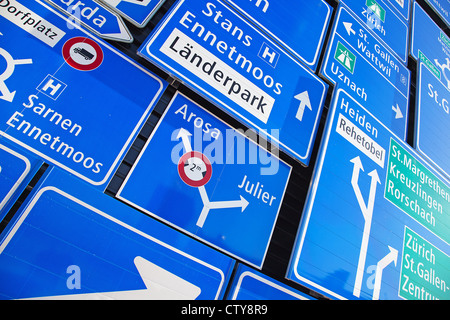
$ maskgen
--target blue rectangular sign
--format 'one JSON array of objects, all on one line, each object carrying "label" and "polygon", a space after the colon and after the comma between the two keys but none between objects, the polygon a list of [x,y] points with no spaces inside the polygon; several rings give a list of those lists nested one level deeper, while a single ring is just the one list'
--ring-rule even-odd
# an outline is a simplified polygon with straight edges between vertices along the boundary
[{"label": "blue rectangular sign", "polygon": [[414,0],[403,0],[383,0],[387,6],[391,8],[394,12],[398,13],[398,15],[406,21],[409,21],[410,17],[411,4]]},{"label": "blue rectangular sign", "polygon": [[[450,184],[440,173],[434,170],[410,147],[398,138],[365,108],[340,88],[334,96],[311,187],[309,191],[287,277],[333,298],[386,300],[401,299],[450,299],[450,223]],[[364,116],[364,125],[357,120]]]},{"label": "blue rectangular sign", "polygon": [[105,43],[80,29],[67,18],[42,2],[9,0],[0,3],[0,20],[2,25],[0,54],[6,63],[6,68],[0,76],[0,89],[2,96],[0,103],[0,135],[31,151],[40,157],[99,187],[104,187],[166,87],[167,83],[146,70]]},{"label": "blue rectangular sign", "polygon": [[323,43],[325,39],[326,34],[333,9],[323,0],[317,1],[303,0],[297,1],[283,0],[279,0],[271,4],[267,1],[258,1],[254,2],[251,0],[240,1],[232,0],[224,0],[234,6],[256,25],[297,58],[314,71],[316,70]]},{"label": "blue rectangular sign", "polygon": [[337,13],[334,27],[321,70],[321,74],[337,86],[347,91],[359,102],[367,107],[372,114],[402,139],[406,139],[409,102],[409,95],[410,71],[381,44],[351,13],[349,9],[341,5]]},{"label": "blue rectangular sign", "polygon": [[[241,264],[239,264],[231,284],[231,288],[228,294],[227,300],[306,300],[315,300],[315,299],[287,285],[249,267]],[[263,308],[260,314],[265,314]]]},{"label": "blue rectangular sign", "polygon": [[340,0],[340,2],[348,6],[361,23],[365,25],[377,38],[385,47],[390,49],[403,64],[407,65],[409,33],[409,24],[401,18],[384,3],[383,0]]},{"label": "blue rectangular sign", "polygon": [[449,108],[450,96],[450,92],[448,88],[442,84],[430,70],[421,61],[419,68],[417,87],[416,110],[416,123],[415,148],[420,152],[432,163],[445,174],[450,177],[450,147],[448,139],[450,131],[450,112]]},{"label": "blue rectangular sign", "polygon": [[450,40],[444,32],[426,13],[417,2],[415,2],[413,8],[412,34],[411,39],[411,56],[416,60],[422,60],[433,73],[450,89],[450,77],[449,73],[450,69]]},{"label": "blue rectangular sign", "polygon": [[25,188],[28,183],[39,168],[43,162],[37,158],[25,152],[19,150],[13,146],[6,144],[2,141],[0,144],[0,222],[4,218],[14,201]]},{"label": "blue rectangular sign", "polygon": [[262,267],[278,215],[290,175],[291,167],[246,137],[245,134],[256,135],[252,129],[245,133],[234,129],[181,94],[177,93],[172,101],[117,194],[118,198],[215,247],[256,267]]},{"label": "blue rectangular sign", "polygon": [[442,19],[447,25],[448,26],[450,26],[450,4],[449,0],[425,0],[429,5]]},{"label": "blue rectangular sign", "polygon": [[164,4],[165,0],[100,0],[102,1],[111,7],[120,14],[127,20],[140,28],[144,27],[160,7]]},{"label": "blue rectangular sign", "polygon": [[103,4],[95,0],[84,0],[84,2],[71,0],[44,0],[67,15],[77,23],[81,24],[91,32],[104,39],[131,43],[133,42],[133,38],[120,16],[114,13]]},{"label": "blue rectangular sign", "polygon": [[54,168],[35,192],[27,205],[19,211],[17,219],[0,241],[0,299],[24,299],[28,298],[51,299],[218,299],[222,297],[235,262],[230,258],[138,212],[58,169]]},{"label": "blue rectangular sign", "polygon": [[247,21],[220,1],[216,0],[201,2],[190,0],[180,0],[150,36],[140,49],[139,53],[144,57],[168,72],[249,126],[258,130],[275,144],[306,165],[308,165],[327,90],[327,85],[300,63]]}]

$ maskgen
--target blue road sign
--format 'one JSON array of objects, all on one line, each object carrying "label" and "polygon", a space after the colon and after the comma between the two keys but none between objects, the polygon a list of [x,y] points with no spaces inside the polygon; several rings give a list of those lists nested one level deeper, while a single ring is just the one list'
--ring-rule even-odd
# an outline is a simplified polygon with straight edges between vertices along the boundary
[{"label": "blue road sign", "polygon": [[153,108],[167,83],[144,69],[102,41],[75,27],[69,28],[70,20],[42,2],[9,0],[6,6],[0,6],[0,19],[2,26],[0,41],[0,53],[3,63],[0,67],[0,120],[0,135],[29,150],[46,160],[99,187],[104,187]]},{"label": "blue road sign", "polygon": [[[291,171],[291,167],[246,137],[243,132],[235,130],[178,92],[172,101],[117,194],[118,198],[219,249],[256,267],[262,267]],[[255,132],[251,130],[248,134],[255,137]]]},{"label": "blue road sign", "polygon": [[[240,264],[237,269],[231,284],[231,289],[228,294],[227,300],[315,300],[315,299],[287,285],[251,268],[244,265]],[[261,314],[266,314],[268,310],[261,309]]]},{"label": "blue road sign", "polygon": [[416,60],[422,60],[433,73],[450,89],[450,40],[442,30],[434,22],[419,5],[419,4],[415,2],[413,8],[412,34],[411,39],[411,56]]},{"label": "blue road sign", "polygon": [[381,0],[339,0],[344,4],[348,6],[361,23],[371,30],[369,31],[376,36],[378,40],[382,42],[385,47],[389,48],[397,57],[401,61],[406,65],[407,63],[408,52],[409,30],[408,23],[401,18]]},{"label": "blue road sign", "polygon": [[383,0],[388,7],[389,7],[395,12],[402,18],[406,21],[409,21],[410,17],[411,4],[411,0]]},{"label": "blue road sign", "polygon": [[410,71],[373,36],[364,25],[359,23],[345,6],[340,6],[336,17],[333,31],[320,73],[334,84],[350,93],[357,101],[366,106],[371,113],[402,139],[406,139],[409,101],[409,95]]},{"label": "blue road sign", "polygon": [[[346,299],[450,299],[450,185],[441,174],[434,170],[411,148],[398,138],[351,96],[341,89],[335,94],[311,187],[309,191],[287,277],[333,298]],[[363,123],[357,120],[361,118],[365,119]]]},{"label": "blue road sign", "polygon": [[32,178],[43,162],[37,158],[17,149],[17,148],[1,141],[0,146],[0,220],[1,222],[14,202]]},{"label": "blue road sign", "polygon": [[135,25],[139,27],[144,27],[160,7],[164,4],[165,0],[101,0],[114,9],[126,19]]},{"label": "blue road sign", "polygon": [[425,156],[428,161],[432,163],[450,178],[450,148],[447,137],[449,136],[450,124],[450,112],[449,108],[450,96],[450,92],[448,88],[442,84],[430,70],[421,62],[419,68],[417,88],[416,109],[416,125],[415,148]]},{"label": "blue road sign", "polygon": [[333,9],[324,0],[316,1],[303,0],[299,1],[280,0],[270,5],[269,1],[248,1],[226,0],[240,11],[249,19],[282,46],[314,71],[316,70],[322,47],[326,34]]},{"label": "blue road sign", "polygon": [[450,26],[450,2],[447,0],[425,0],[429,5],[442,19],[447,25],[448,26]]},{"label": "blue road sign", "polygon": [[218,299],[222,297],[234,264],[234,260],[140,213],[58,169],[54,168],[35,192],[27,205],[22,208],[14,224],[3,236],[0,246],[0,298],[5,299],[41,298],[56,299]]},{"label": "blue road sign", "polygon": [[133,43],[133,38],[128,29],[120,17],[109,10],[105,6],[99,2],[94,0],[84,0],[84,2],[72,0],[44,0],[54,6],[75,21],[81,24],[91,32],[104,39]]},{"label": "blue road sign", "polygon": [[258,130],[275,144],[306,165],[308,164],[327,89],[326,84],[247,21],[220,1],[201,2],[190,0],[180,0],[142,46],[139,53],[171,74],[249,126]]}]

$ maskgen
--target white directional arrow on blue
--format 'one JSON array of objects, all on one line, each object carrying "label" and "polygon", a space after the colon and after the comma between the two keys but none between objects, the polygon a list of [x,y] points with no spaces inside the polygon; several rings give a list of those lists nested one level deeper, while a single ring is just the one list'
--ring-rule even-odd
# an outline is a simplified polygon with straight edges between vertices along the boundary
[{"label": "white directional arrow on blue", "polygon": [[305,108],[307,108],[312,111],[312,109],[310,99],[307,91],[301,92],[303,93],[298,94],[294,97],[295,99],[300,101],[300,103],[299,107],[297,111],[296,118],[300,121],[302,121],[305,110]]},{"label": "white directional arrow on blue", "polygon": [[133,261],[147,289],[124,291],[94,293],[80,294],[64,295],[34,298],[34,299],[55,300],[143,300],[194,300],[202,293],[200,288],[168,271],[137,255]]}]

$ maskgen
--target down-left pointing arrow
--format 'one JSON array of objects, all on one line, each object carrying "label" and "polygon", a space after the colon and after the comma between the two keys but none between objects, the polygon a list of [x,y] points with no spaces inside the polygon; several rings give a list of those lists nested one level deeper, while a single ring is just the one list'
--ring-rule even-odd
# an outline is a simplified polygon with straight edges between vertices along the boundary
[{"label": "down-left pointing arrow", "polygon": [[84,0],[83,2],[79,1],[72,5],[68,5],[60,0],[44,0],[72,19],[76,23],[81,25],[96,35],[104,39],[129,43],[133,42],[133,38],[121,17],[111,11],[103,4],[96,0]]}]

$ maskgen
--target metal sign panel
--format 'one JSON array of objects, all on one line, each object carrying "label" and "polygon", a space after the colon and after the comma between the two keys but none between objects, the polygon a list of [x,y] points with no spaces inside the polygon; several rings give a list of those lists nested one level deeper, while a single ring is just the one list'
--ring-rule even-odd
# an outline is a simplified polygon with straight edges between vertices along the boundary
[{"label": "metal sign panel", "polygon": [[391,11],[397,12],[401,18],[402,18],[406,21],[409,21],[410,17],[411,1],[409,0],[384,0],[385,4],[394,10]]},{"label": "metal sign panel", "polygon": [[[159,219],[231,255],[257,267],[262,267],[291,171],[291,167],[246,137],[243,132],[235,130],[178,92],[172,101],[117,194],[118,198]],[[255,136],[254,130],[250,135]]]},{"label": "metal sign panel", "polygon": [[315,299],[301,292],[290,287],[283,283],[265,275],[244,265],[240,264],[237,269],[232,282],[230,291],[228,295],[227,299],[232,300],[309,300],[315,300]]},{"label": "metal sign panel", "polygon": [[0,298],[5,299],[21,299],[28,298],[51,299],[218,299],[222,297],[234,264],[232,259],[142,214],[55,168],[46,178],[26,207],[20,212],[17,220],[0,243]]},{"label": "metal sign panel", "polygon": [[109,10],[105,6],[99,2],[94,0],[84,0],[84,2],[71,0],[45,0],[75,21],[81,24],[91,32],[104,39],[132,43],[133,39],[128,29],[120,17]]},{"label": "metal sign panel", "polygon": [[447,0],[425,0],[429,5],[442,19],[447,25],[448,26],[450,26],[450,2]]},{"label": "metal sign panel", "polygon": [[413,8],[412,34],[411,41],[411,56],[416,60],[422,60],[427,66],[436,76],[439,79],[450,89],[450,40],[442,30],[434,22],[419,5],[419,4],[415,2]]},{"label": "metal sign panel", "polygon": [[13,146],[6,144],[2,141],[0,144],[0,221],[2,221],[13,203],[24,189],[38,168],[42,165],[42,161],[37,158],[19,150]]},{"label": "metal sign panel", "polygon": [[339,1],[349,7],[361,23],[365,25],[376,38],[383,43],[383,45],[391,50],[403,64],[407,65],[409,33],[409,27],[407,22],[402,19],[383,2],[383,0],[341,0]]},{"label": "metal sign panel", "polygon": [[327,85],[299,62],[285,52],[260,31],[220,1],[201,2],[189,0],[180,0],[140,49],[139,53],[188,85],[249,126],[258,130],[281,148],[306,165],[308,164],[327,89]]},{"label": "metal sign panel", "polygon": [[298,1],[280,0],[270,5],[269,1],[260,1],[254,2],[247,0],[247,1],[225,0],[234,6],[255,24],[263,30],[282,46],[314,71],[316,70],[321,50],[326,35],[333,8],[323,0],[317,1],[302,0]]},{"label": "metal sign panel", "polygon": [[417,88],[416,109],[416,125],[415,148],[425,156],[428,161],[432,163],[450,178],[450,147],[447,139],[450,128],[450,114],[449,110],[450,92],[448,88],[442,84],[428,68],[421,61],[419,69]]},{"label": "metal sign panel", "polygon": [[165,0],[100,0],[102,1],[114,9],[126,19],[135,25],[139,27],[144,27],[160,7],[164,4]]},{"label": "metal sign panel", "polygon": [[46,160],[99,187],[104,186],[152,110],[167,83],[130,60],[113,48],[72,25],[70,20],[42,2],[26,1],[26,5],[14,0],[10,0],[0,6],[1,32],[0,55],[6,63],[0,71],[1,113],[0,135],[29,150]]},{"label": "metal sign panel", "polygon": [[339,87],[350,93],[359,102],[367,107],[370,113],[382,122],[401,138],[406,140],[409,98],[410,71],[378,41],[372,35],[367,28],[359,23],[345,6],[340,6],[335,21],[334,27],[321,70],[321,74]]},{"label": "metal sign panel", "polygon": [[450,299],[450,184],[441,174],[434,170],[411,148],[399,139],[360,104],[343,90],[338,90],[334,98],[311,187],[308,196],[288,273],[288,278],[313,288],[333,298],[348,299]]}]

